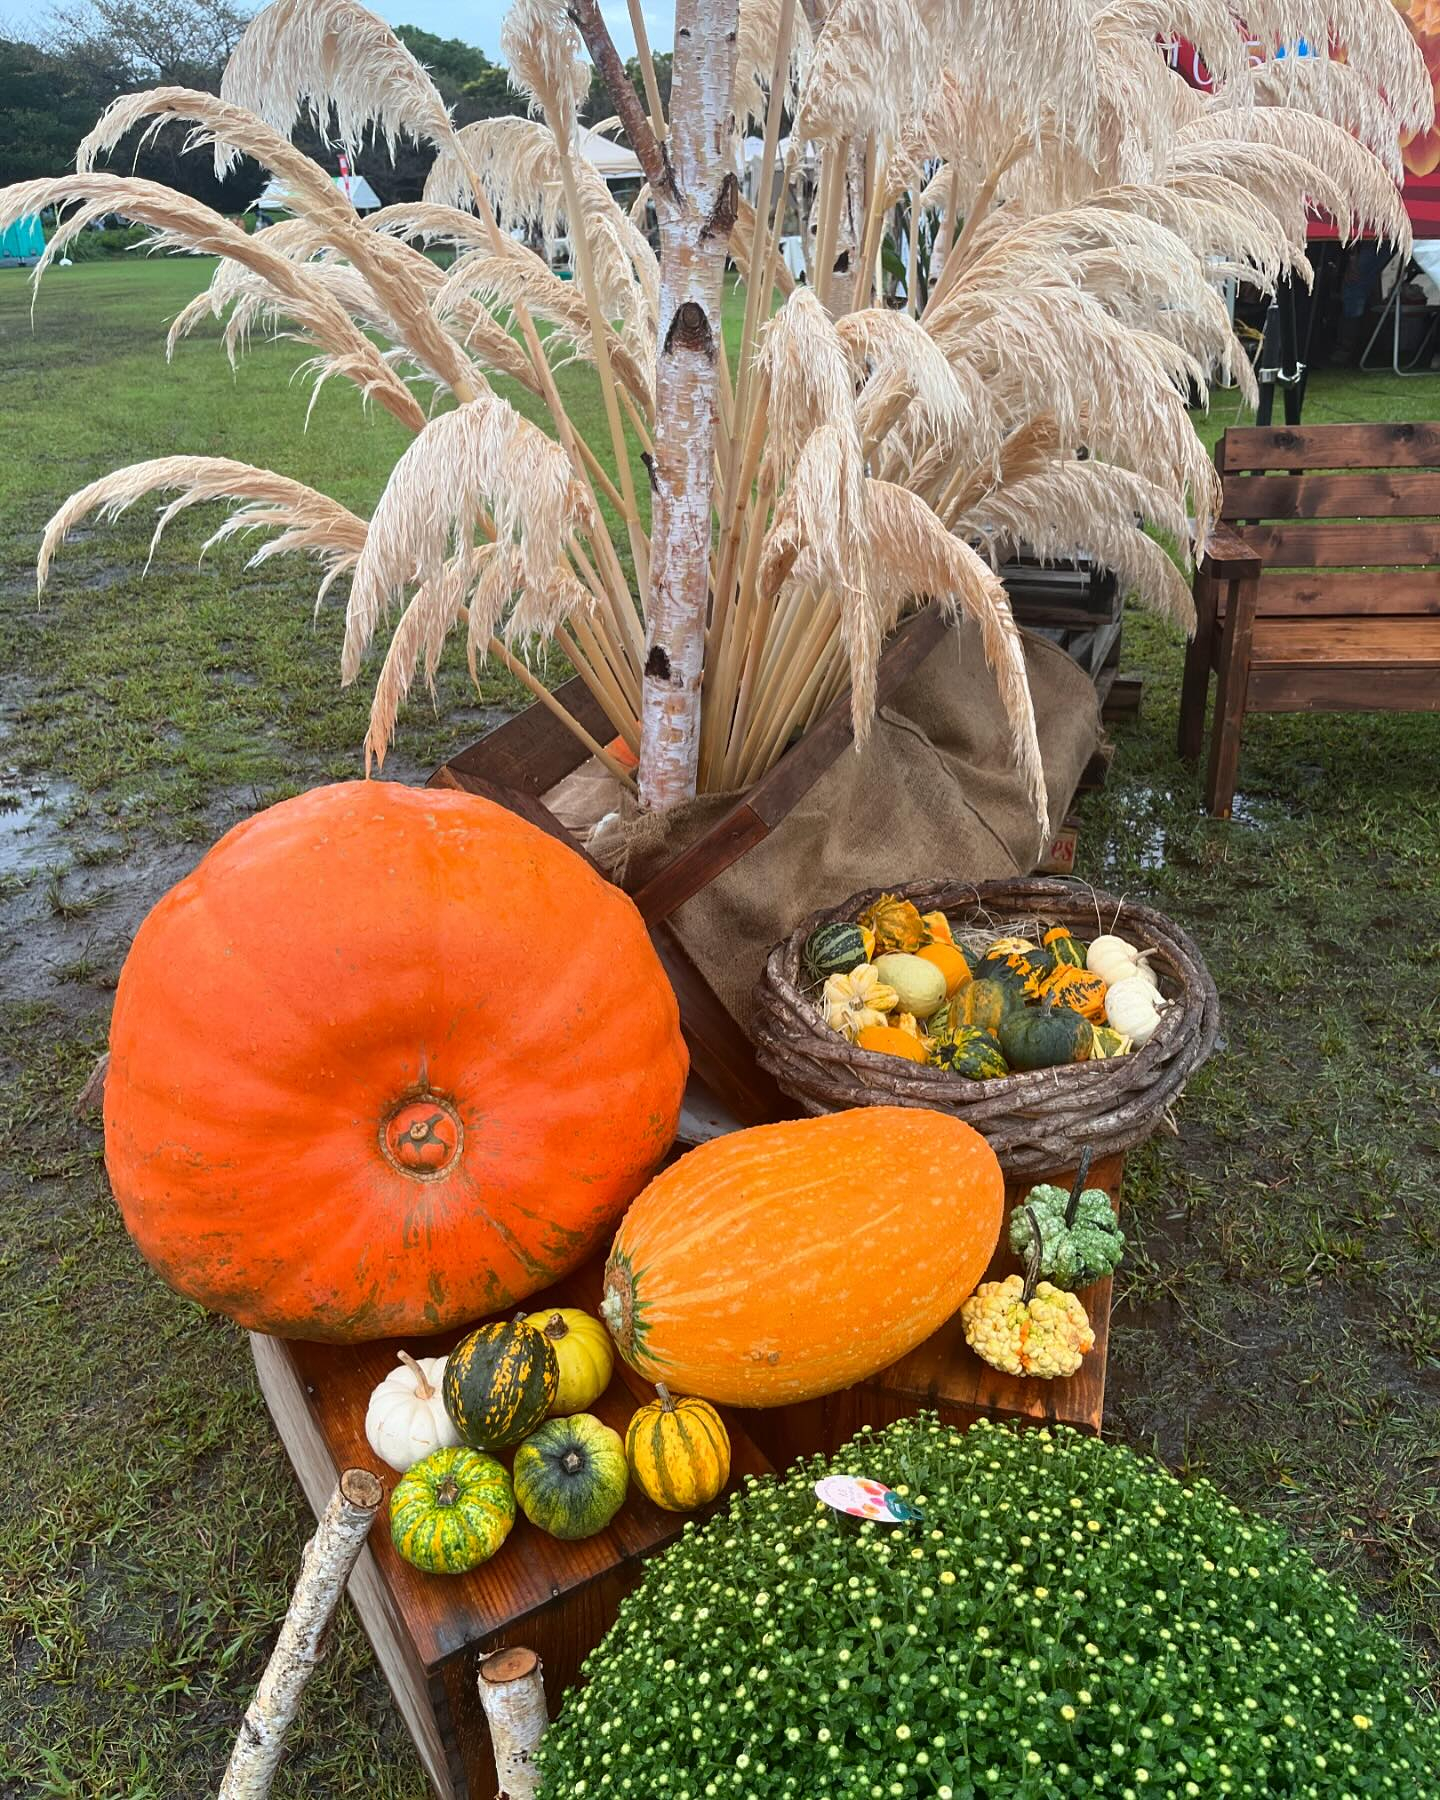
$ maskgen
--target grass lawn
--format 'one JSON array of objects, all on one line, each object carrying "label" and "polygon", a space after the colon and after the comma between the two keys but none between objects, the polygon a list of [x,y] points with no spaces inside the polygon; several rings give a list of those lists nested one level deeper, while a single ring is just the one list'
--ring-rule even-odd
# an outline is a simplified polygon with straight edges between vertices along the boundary
[{"label": "grass lawn", "polygon": [[[206,452],[266,463],[368,512],[405,437],[383,412],[368,418],[338,381],[324,390],[306,433],[295,345],[258,346],[232,383],[213,331],[163,362],[163,325],[208,274],[208,263],[81,265],[48,278],[31,332],[25,277],[0,271],[0,629],[9,676],[0,723],[0,930],[6,967],[0,1018],[0,1269],[6,1342],[2,1417],[11,1460],[0,1540],[0,1794],[134,1800],[212,1792],[293,1577],[309,1516],[264,1413],[242,1334],[169,1293],[130,1247],[105,1187],[98,1131],[73,1119],[70,1102],[104,1041],[112,988],[132,932],[150,905],[234,821],[289,792],[358,773],[368,694],[338,689],[339,609],[313,617],[310,571],[278,562],[249,573],[235,545],[195,561],[218,512],[179,523],[143,574],[151,509],[77,533],[37,608],[31,567],[41,524],[70,491],[118,464],[155,456]],[[1440,984],[1440,718],[1257,719],[1248,728],[1236,822],[1217,826],[1199,816],[1197,779],[1173,755],[1180,644],[1166,629],[1138,618],[1127,634],[1127,666],[1147,680],[1143,715],[1121,730],[1111,784],[1084,804],[1079,873],[1172,912],[1207,950],[1225,1008],[1225,1045],[1180,1107],[1179,1131],[1134,1157],[1128,1196],[1133,1237],[1112,1343],[1108,1429],[1280,1519],[1433,1651],[1440,1551]],[[276,1795],[420,1797],[426,1786],[363,1638],[348,1615],[304,1709]],[[411,780],[516,699],[506,680],[469,690],[458,655],[441,685],[439,710],[412,703],[388,774]],[[1440,380],[1319,376],[1307,418],[1440,417]],[[588,429],[598,421],[581,370],[566,375]],[[1231,421],[1222,397],[1207,432]]]}]

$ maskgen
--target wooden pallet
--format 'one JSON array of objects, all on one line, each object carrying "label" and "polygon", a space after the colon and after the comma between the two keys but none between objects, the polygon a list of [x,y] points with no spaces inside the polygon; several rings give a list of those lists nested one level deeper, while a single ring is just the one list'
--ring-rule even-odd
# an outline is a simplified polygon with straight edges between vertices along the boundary
[{"label": "wooden pallet", "polygon": [[[1023,557],[999,567],[1017,624],[1056,644],[1090,676],[1100,702],[1102,720],[1108,724],[1138,712],[1144,684],[1136,677],[1122,678],[1119,672],[1122,647],[1123,597],[1115,576],[1084,559],[1047,566]],[[1077,791],[1088,792],[1102,788],[1108,776],[1111,752],[1105,745],[1090,760],[1080,778]]]}]

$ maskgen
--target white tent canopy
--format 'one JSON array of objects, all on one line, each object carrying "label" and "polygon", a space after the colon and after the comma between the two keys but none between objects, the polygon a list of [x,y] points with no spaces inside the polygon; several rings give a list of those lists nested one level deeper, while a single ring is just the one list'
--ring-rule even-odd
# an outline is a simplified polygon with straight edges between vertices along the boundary
[{"label": "white tent canopy", "polygon": [[[334,185],[349,198],[358,212],[366,212],[379,209],[382,203],[364,176],[353,174],[347,177],[333,176]],[[287,189],[281,181],[272,179],[247,210],[256,210],[263,213],[290,212],[296,211]]]},{"label": "white tent canopy", "polygon": [[606,181],[644,179],[642,166],[632,150],[616,143],[594,129],[581,126],[576,140],[581,154],[594,165]]}]

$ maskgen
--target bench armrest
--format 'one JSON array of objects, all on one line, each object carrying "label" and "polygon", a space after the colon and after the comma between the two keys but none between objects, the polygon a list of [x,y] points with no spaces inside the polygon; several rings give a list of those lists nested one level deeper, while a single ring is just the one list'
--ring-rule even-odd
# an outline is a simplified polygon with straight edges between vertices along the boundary
[{"label": "bench armrest", "polygon": [[1242,538],[1233,527],[1223,522],[1217,522],[1213,527],[1206,546],[1201,565],[1204,572],[1221,577],[1234,578],[1259,577],[1263,565],[1261,555]]}]

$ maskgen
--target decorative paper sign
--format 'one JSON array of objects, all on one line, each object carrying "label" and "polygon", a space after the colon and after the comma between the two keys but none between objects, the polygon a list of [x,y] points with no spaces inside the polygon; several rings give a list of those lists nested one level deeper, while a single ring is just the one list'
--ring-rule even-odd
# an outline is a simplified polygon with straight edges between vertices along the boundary
[{"label": "decorative paper sign", "polygon": [[889,1523],[915,1522],[924,1517],[920,1511],[882,1483],[871,1479],[842,1476],[830,1476],[817,1481],[814,1490],[821,1501],[836,1510],[855,1517]]}]

